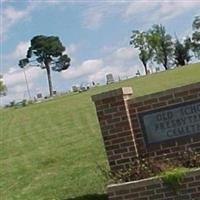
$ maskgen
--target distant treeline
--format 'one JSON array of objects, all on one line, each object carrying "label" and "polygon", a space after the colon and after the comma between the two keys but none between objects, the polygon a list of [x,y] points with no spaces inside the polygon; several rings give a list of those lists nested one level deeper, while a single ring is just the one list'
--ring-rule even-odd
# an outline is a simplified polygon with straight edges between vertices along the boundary
[{"label": "distant treeline", "polygon": [[143,64],[146,75],[148,72],[148,65],[151,61],[163,66],[167,70],[172,66],[176,65],[177,66],[183,66],[189,63],[193,57],[200,59],[200,16],[196,16],[192,24],[193,30],[192,37],[188,36],[181,40],[177,37],[176,35],[174,39],[171,35],[167,33],[165,27],[162,25],[154,25],[147,31],[142,31],[136,30],[132,31],[131,39],[130,44],[139,51],[139,58]]}]

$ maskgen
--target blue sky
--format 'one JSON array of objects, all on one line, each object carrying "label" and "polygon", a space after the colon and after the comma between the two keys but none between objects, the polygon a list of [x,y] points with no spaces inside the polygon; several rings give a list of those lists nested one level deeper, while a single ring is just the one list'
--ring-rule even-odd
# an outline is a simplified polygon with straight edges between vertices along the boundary
[{"label": "blue sky", "polygon": [[[171,35],[176,34],[180,39],[187,35],[192,33],[192,22],[195,16],[200,14],[200,0],[164,0],[160,1],[154,0],[137,0],[133,1],[119,0],[98,0],[72,0],[68,1],[54,0],[33,1],[11,0],[1,0],[1,42],[1,74],[8,89],[8,93],[6,97],[1,98],[1,104],[7,103],[14,99],[19,100],[28,97],[27,94],[23,71],[18,66],[18,60],[25,56],[31,38],[37,35],[54,35],[58,36],[66,48],[66,52],[72,59],[70,68],[60,73],[56,72],[52,72],[52,80],[54,89],[58,91],[66,91],[70,89],[72,85],[88,84],[93,81],[101,83],[105,83],[105,75],[112,72],[115,78],[121,77],[122,78],[134,76],[138,69],[143,72],[142,64],[140,62],[137,55],[137,51],[129,46],[129,42],[132,30],[147,30],[154,24],[163,24]],[[26,72],[32,97],[41,91],[44,95],[48,93],[48,88],[46,75],[46,71],[36,67],[27,67]]]}]

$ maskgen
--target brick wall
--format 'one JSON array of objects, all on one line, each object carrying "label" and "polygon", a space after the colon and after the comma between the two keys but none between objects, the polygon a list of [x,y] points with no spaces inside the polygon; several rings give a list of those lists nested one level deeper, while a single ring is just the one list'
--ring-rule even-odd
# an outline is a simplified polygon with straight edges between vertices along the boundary
[{"label": "brick wall", "polygon": [[128,102],[128,104],[132,126],[133,131],[137,149],[140,154],[147,154],[153,157],[159,158],[164,154],[168,157],[173,158],[171,157],[176,157],[178,153],[186,150],[190,148],[200,151],[200,126],[198,134],[181,137],[177,138],[173,138],[172,140],[165,141],[154,144],[146,145],[145,141],[144,132],[139,121],[139,115],[144,112],[147,112],[153,110],[175,105],[178,105],[185,102],[194,101],[200,102],[200,82],[195,84],[189,85],[182,87],[172,89],[157,93],[136,98],[130,99]]},{"label": "brick wall", "polygon": [[134,159],[137,155],[147,154],[153,157],[160,157],[164,154],[169,157],[176,157],[177,153],[183,151],[189,147],[200,151],[200,132],[197,134],[174,139],[156,144],[146,145],[144,134],[139,121],[139,115],[144,112],[166,107],[167,106],[178,105],[181,103],[195,100],[200,102],[200,82],[193,84],[168,90],[157,93],[136,98],[132,98],[132,88],[122,88],[93,96],[92,98],[95,103],[101,130],[111,170],[126,168]]},{"label": "brick wall", "polygon": [[125,183],[121,184],[112,185],[108,186],[108,190],[109,200],[185,200],[200,200],[200,169],[198,169],[187,174],[182,183],[177,193],[170,187],[163,183],[161,179],[157,178],[151,178],[138,181]]},{"label": "brick wall", "polygon": [[131,163],[136,154],[136,147],[132,130],[129,113],[128,111],[127,100],[131,97],[132,93],[132,88],[122,88],[119,89],[93,96],[92,98],[95,103],[98,118],[100,125],[105,147],[108,159],[111,170],[115,170],[126,167],[126,165]]}]

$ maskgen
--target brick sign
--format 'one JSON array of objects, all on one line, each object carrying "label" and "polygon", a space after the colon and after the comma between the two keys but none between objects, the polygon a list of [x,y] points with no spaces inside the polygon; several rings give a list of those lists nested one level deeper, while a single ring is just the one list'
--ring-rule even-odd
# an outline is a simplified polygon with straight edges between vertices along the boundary
[{"label": "brick sign", "polygon": [[172,106],[169,106],[164,108],[146,112],[142,113],[140,113],[139,118],[143,131],[145,135],[146,143],[149,144],[155,143],[168,140],[171,139],[196,134],[200,134],[200,102],[199,100],[197,101],[193,101]]}]

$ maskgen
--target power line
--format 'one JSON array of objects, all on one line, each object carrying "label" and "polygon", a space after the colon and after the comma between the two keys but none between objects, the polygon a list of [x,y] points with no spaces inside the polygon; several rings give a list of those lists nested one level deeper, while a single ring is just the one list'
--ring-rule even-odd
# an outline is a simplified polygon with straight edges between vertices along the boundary
[{"label": "power line", "polygon": [[23,71],[24,75],[27,88],[27,91],[29,96],[29,100],[31,100],[31,96],[29,87],[27,77],[25,72],[25,68],[23,68]]}]

